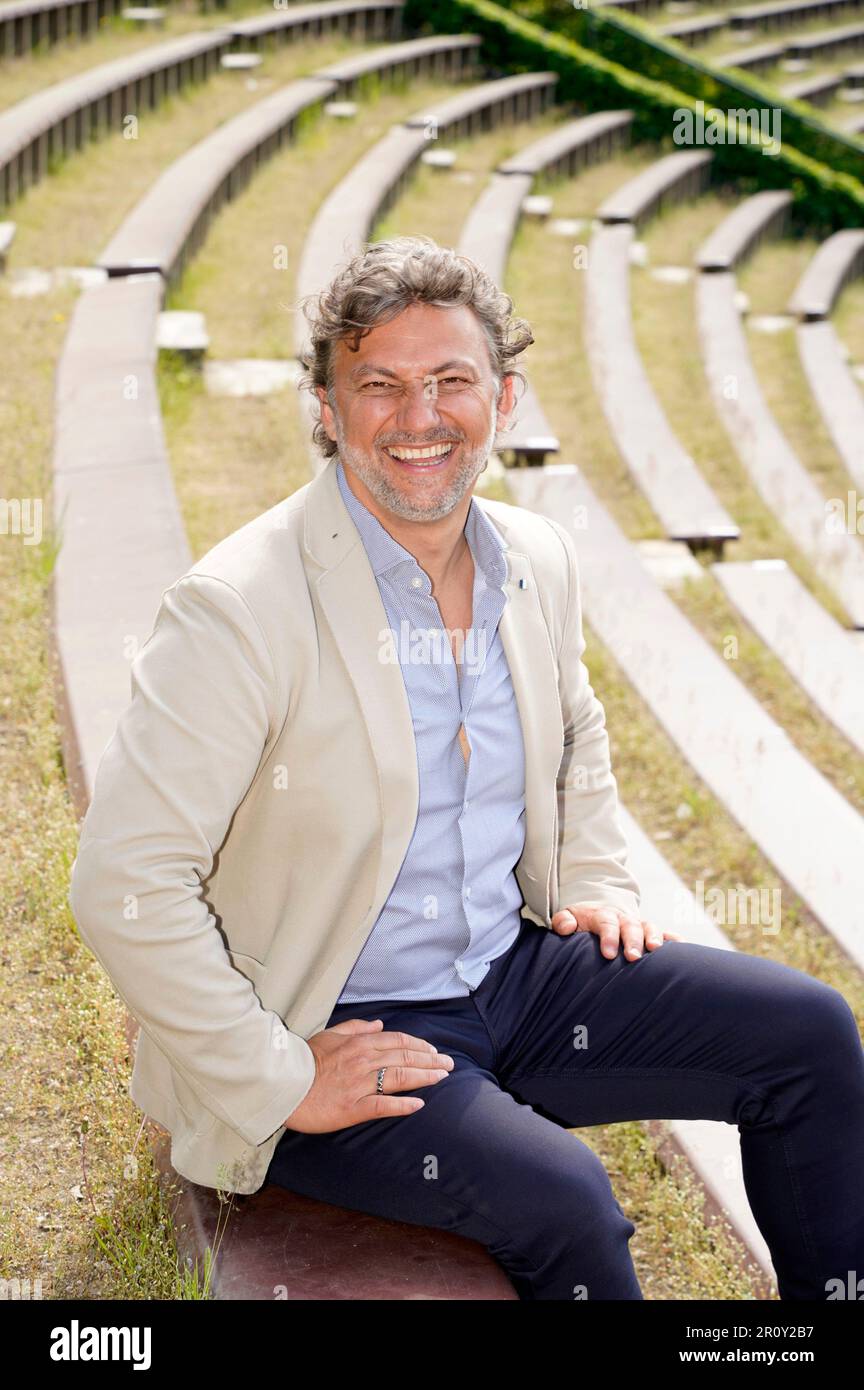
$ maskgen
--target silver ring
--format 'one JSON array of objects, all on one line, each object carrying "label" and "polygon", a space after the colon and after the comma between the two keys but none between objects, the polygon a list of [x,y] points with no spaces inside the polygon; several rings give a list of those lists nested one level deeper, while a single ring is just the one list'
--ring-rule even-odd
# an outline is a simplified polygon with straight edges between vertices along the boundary
[{"label": "silver ring", "polygon": [[377,1093],[380,1094],[384,1092],[384,1074],[386,1070],[386,1067],[381,1067],[377,1073]]}]

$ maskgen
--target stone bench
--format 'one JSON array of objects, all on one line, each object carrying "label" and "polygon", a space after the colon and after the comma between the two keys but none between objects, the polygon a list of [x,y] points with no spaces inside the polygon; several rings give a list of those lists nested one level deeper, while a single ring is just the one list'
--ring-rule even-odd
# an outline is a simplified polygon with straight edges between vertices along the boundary
[{"label": "stone bench", "polygon": [[844,53],[864,46],[864,22],[853,24],[798,37],[792,36],[786,42],[785,56],[791,59],[818,59],[838,53]]},{"label": "stone bench", "polygon": [[733,269],[767,236],[780,234],[785,228],[792,201],[792,194],[787,190],[766,190],[743,201],[722,221],[697,252],[696,265],[700,271],[727,271]]},{"label": "stone bench", "polygon": [[507,175],[529,175],[533,178],[542,174],[549,178],[572,176],[583,168],[605,159],[629,144],[634,113],[624,110],[610,110],[597,112],[568,121],[511,156],[497,166],[497,173]]},{"label": "stone bench", "polygon": [[[553,464],[541,468],[513,470],[506,476],[518,504],[548,514],[570,531],[578,552],[585,618],[683,757],[770,862],[781,879],[800,898],[858,969],[864,969],[864,899],[859,890],[860,866],[864,852],[864,821],[850,803],[814,768],[723,659],[645,569],[637,553],[575,465]],[[703,276],[704,283],[715,284],[718,276]]]},{"label": "stone bench", "polygon": [[663,37],[673,39],[688,46],[693,46],[712,40],[720,31],[729,27],[729,18],[724,15],[708,15],[678,20],[662,26],[660,30]]},{"label": "stone bench", "polygon": [[38,46],[52,47],[66,42],[68,38],[84,39],[97,31],[103,20],[118,15],[125,0],[13,0],[0,5],[0,61],[28,55]]},{"label": "stone bench", "polygon": [[[188,256],[195,251],[217,209],[240,192],[257,166],[292,137],[299,116],[333,98],[341,89],[333,65],[287,85],[222,125],[165,170],[121,226],[96,262],[113,276],[147,268],[160,271],[171,283],[179,277]],[[441,38],[413,40],[362,56],[366,71],[372,71],[378,62],[382,71],[394,71],[402,63],[407,69],[418,63],[434,64],[437,54],[446,54],[449,66],[462,72],[463,64],[472,62],[477,42],[472,36],[445,36]],[[404,149],[409,145],[418,157],[427,143],[421,139],[395,141]],[[390,165],[384,160],[381,172],[389,178]]]},{"label": "stone bench", "polygon": [[782,86],[781,95],[786,99],[806,101],[813,105],[822,105],[830,102],[844,83],[844,73],[828,73],[815,76]]},{"label": "stone bench", "polygon": [[669,538],[717,548],[740,533],[735,522],[720,503],[673,432],[651,384],[636,343],[631,314],[629,281],[635,219],[644,220],[673,198],[680,199],[704,186],[711,157],[706,151],[667,155],[626,183],[601,205],[597,214],[600,224],[589,245],[585,290],[585,340],[593,381],[613,439],[634,480],[646,497]]},{"label": "stone bench", "polygon": [[641,13],[662,6],[664,0],[602,0],[602,4],[598,8],[618,9],[632,13]]},{"label": "stone bench", "polygon": [[362,42],[400,38],[402,30],[403,0],[326,0],[326,3],[291,4],[288,8],[273,8],[267,13],[232,22],[227,26],[237,46],[255,49],[258,45],[269,46],[296,40],[298,36],[319,38],[338,32]]},{"label": "stone bench", "polygon": [[788,312],[805,321],[824,319],[830,314],[839,295],[846,284],[864,273],[864,229],[844,229],[827,238],[821,245],[809,263],[797,284],[788,304]]},{"label": "stone bench", "polygon": [[[504,174],[495,172],[473,207],[462,229],[458,249],[487,271],[497,284],[503,285],[509,249],[521,216],[524,202],[531,192],[533,177],[528,174]],[[560,445],[542,410],[536,392],[528,381],[523,389],[519,382],[516,386],[517,402],[509,425],[502,430],[497,452],[512,455],[513,462],[519,464],[542,464],[547,455],[558,453]]]},{"label": "stone bench", "polygon": [[768,4],[760,4],[734,10],[729,17],[731,29],[788,28],[797,23],[806,23],[818,18],[832,17],[845,14],[861,8],[864,0],[774,0]]},{"label": "stone bench", "polygon": [[864,229],[845,229],[833,234],[823,242],[807,266],[789,300],[788,309],[798,320],[796,334],[799,356],[821,416],[844,465],[858,488],[864,493],[864,397],[850,370],[845,351],[828,317],[845,285],[864,273]]},{"label": "stone bench", "polygon": [[322,104],[336,89],[332,82],[312,77],[297,79],[220,126],[165,169],[121,225],[95,263],[116,277],[144,270],[159,271],[168,283],[174,283],[206,234],[207,228],[218,209],[243,189],[257,166],[293,136],[298,117]]},{"label": "stone bench", "polygon": [[411,130],[430,129],[454,139],[469,136],[476,130],[489,130],[503,123],[529,120],[542,113],[552,104],[559,74],[552,72],[523,72],[474,86],[407,120],[404,125]]},{"label": "stone bench", "polygon": [[[734,448],[763,500],[844,605],[855,626],[864,626],[864,548],[857,537],[826,530],[826,500],[810,473],[800,462],[767,406],[752,364],[736,298],[736,282],[733,270],[703,270],[697,279],[697,311],[700,341],[708,380],[715,406]],[[764,230],[777,229],[777,217],[762,193],[759,204],[765,216]],[[740,227],[743,215],[739,207],[730,215]],[[719,239],[727,235],[722,225],[712,236]],[[729,380],[737,384],[734,393],[724,389]]]},{"label": "stone bench", "polygon": [[708,545],[717,549],[740,534],[738,526],[714,494],[672,430],[648,376],[635,339],[630,306],[630,254],[634,233],[630,223],[600,227],[589,245],[585,290],[585,342],[595,388],[615,444],[634,480],[651,505],[667,537],[696,546]]},{"label": "stone bench", "polygon": [[[156,326],[164,295],[162,278],[153,275],[106,281],[82,291],[75,305],[56,374],[53,472],[55,519],[63,538],[53,574],[52,633],[61,681],[64,763],[77,810],[82,816],[91,797],[97,763],[130,696],[128,651],[130,640],[139,648],[150,633],[163,589],[189,568],[192,563],[166,450],[155,378]],[[123,385],[131,377],[137,382],[137,395],[130,399]]]},{"label": "stone bench", "polygon": [[727,53],[717,58],[716,62],[719,67],[736,67],[746,71],[760,73],[770,70],[783,59],[786,49],[784,43],[770,43],[756,45]]},{"label": "stone bench", "polygon": [[120,130],[125,116],[150,109],[188,83],[204,79],[218,68],[219,60],[231,41],[226,29],[195,34],[151,47],[126,58],[103,64],[70,79],[55,84],[0,113],[0,205],[8,204],[47,175],[49,156],[62,157],[84,146],[90,138],[107,129]]},{"label": "stone bench", "polygon": [[495,124],[522,111],[527,100],[534,108],[546,103],[558,75],[526,73],[473,86],[394,127],[357,163],[324,201],[314,219],[304,245],[296,281],[295,341],[298,358],[306,338],[306,323],[301,301],[320,292],[341,264],[357,252],[368,235],[375,219],[387,210],[429,144],[430,128],[437,138],[465,133],[477,123]]},{"label": "stone bench", "polygon": [[[155,45],[133,56],[97,66],[75,77],[54,85],[0,113],[0,207],[7,205],[46,175],[49,156],[62,157],[84,146],[91,137],[106,129],[120,130],[123,117],[150,109],[189,83],[203,80],[219,69],[222,56],[247,42],[244,26],[240,22],[230,28],[218,28]],[[401,0],[323,0],[319,3],[296,6],[289,12],[264,17],[280,31],[289,30],[294,37],[306,37],[337,30],[367,37],[380,32],[382,25],[397,26],[401,21]]]},{"label": "stone bench", "polygon": [[471,34],[439,35],[402,42],[344,59],[317,70],[316,77],[334,81],[340,97],[351,96],[363,79],[372,76],[385,81],[396,76],[432,80],[459,80],[476,75],[478,54],[483,42],[479,35]]},{"label": "stone bench", "polygon": [[205,1248],[220,1246],[213,1268],[211,1296],[218,1301],[519,1301],[508,1275],[481,1244],[447,1231],[383,1219],[302,1196],[276,1184],[266,1183],[255,1195],[234,1194],[227,1222],[216,1191],[181,1178],[171,1166],[169,1137],[161,1131],[155,1145],[156,1162],[166,1182],[173,1185],[176,1196],[173,1214],[180,1257],[203,1270]]},{"label": "stone bench", "polygon": [[[574,174],[579,169],[609,156],[629,139],[633,113],[625,111],[599,112],[570,121],[530,144],[499,165],[462,228],[458,249],[483,267],[498,285],[503,285],[511,244],[536,177],[543,173],[551,177]],[[498,452],[512,455],[514,463],[534,465],[559,451],[560,444],[545,416],[533,386],[528,381],[515,409],[515,422],[504,433]]]},{"label": "stone bench", "polygon": [[715,563],[711,570],[730,600],[768,648],[778,658],[826,719],[864,755],[864,649],[856,646],[853,638],[816,600],[784,560]]},{"label": "stone bench", "polygon": [[[553,73],[523,73],[472,86],[393,127],[372,149],[362,156],[321,205],[313,221],[303,247],[295,285],[294,339],[298,359],[305,348],[307,325],[302,303],[321,292],[338,268],[360,250],[376,220],[393,204],[430,143],[430,130],[434,139],[465,135],[476,127],[490,128],[506,120],[524,119],[544,108],[550,100],[558,77]],[[320,469],[322,461],[311,443],[311,430],[317,404],[306,391],[300,395],[310,427],[309,455],[312,469]]]},{"label": "stone bench", "polygon": [[698,195],[706,186],[710,175],[711,153],[703,149],[670,154],[659,159],[604,200],[597,211],[597,219],[604,224],[628,223],[638,227],[664,208]]}]

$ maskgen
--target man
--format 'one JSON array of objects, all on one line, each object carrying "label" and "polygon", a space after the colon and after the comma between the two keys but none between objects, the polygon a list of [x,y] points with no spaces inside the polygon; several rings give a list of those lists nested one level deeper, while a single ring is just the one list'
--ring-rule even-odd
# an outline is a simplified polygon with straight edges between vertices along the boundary
[{"label": "man", "polygon": [[253,1193],[266,1181],[358,1210],[458,1232],[485,1244],[525,1299],[641,1299],[628,1244],[634,1232],[596,1155],[569,1128],[632,1118],[701,1117],[739,1124],[746,1191],[774,1260],[783,1299],[826,1298],[826,1281],[864,1267],[864,1055],[851,1009],[837,990],[779,963],[690,944],[642,919],[619,818],[603,710],[587,679],[575,547],[564,527],[525,510],[471,496],[514,403],[515,355],[534,339],[506,296],[474,264],[425,238],[397,238],[355,256],[316,302],[306,366],[321,412],[313,435],[328,461],[315,480],[220,543],[165,592],[153,632],[133,664],[132,701],[102,759],[73,874],[71,900],[81,930],[141,1024],[130,1095],[172,1133],[173,1166],[197,1182]]}]

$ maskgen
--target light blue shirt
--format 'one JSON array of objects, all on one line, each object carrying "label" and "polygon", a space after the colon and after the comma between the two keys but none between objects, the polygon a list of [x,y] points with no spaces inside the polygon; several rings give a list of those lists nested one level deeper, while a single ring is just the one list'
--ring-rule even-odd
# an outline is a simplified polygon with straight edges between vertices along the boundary
[{"label": "light blue shirt", "polygon": [[[383,602],[390,631],[389,657],[400,662],[411,712],[418,759],[419,805],[413,834],[396,880],[337,1001],[418,1000],[466,996],[480,984],[492,961],[511,946],[519,932],[524,899],[513,871],[525,845],[525,772],[522,730],[509,670],[498,628],[507,597],[502,587],[507,577],[504,541],[472,496],[464,530],[474,561],[472,626],[465,638],[461,681],[430,579],[411,554],[394,539],[349,487],[340,458],[336,464],[339,488],[367,552]],[[463,722],[471,749],[467,768],[458,735]]]}]

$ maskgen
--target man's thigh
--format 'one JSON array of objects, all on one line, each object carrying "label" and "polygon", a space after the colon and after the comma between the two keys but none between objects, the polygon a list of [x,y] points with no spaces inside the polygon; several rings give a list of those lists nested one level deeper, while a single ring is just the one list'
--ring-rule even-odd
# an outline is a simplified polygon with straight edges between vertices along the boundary
[{"label": "man's thigh", "polygon": [[759,1110],[776,1077],[778,1052],[804,1054],[828,1013],[845,1007],[837,991],[801,971],[760,957],[673,940],[633,961],[603,958],[598,937],[590,932],[563,937],[528,922],[515,951],[485,992],[482,983],[475,1000],[499,1044],[494,1069],[503,1087],[561,1124],[574,1127],[634,1119],[701,1118],[737,1123]]},{"label": "man's thigh", "polygon": [[[635,1227],[623,1214],[601,1162],[587,1145],[509,1094],[475,1052],[460,1051],[442,1015],[392,1012],[380,1004],[376,1010],[363,1006],[342,1016],[383,1017],[385,1029],[399,1029],[422,1037],[453,1057],[455,1069],[439,1083],[399,1094],[420,1096],[426,1104],[413,1114],[363,1122],[332,1133],[305,1134],[287,1130],[275,1151],[266,1179],[316,1199],[387,1218],[452,1231],[482,1243],[498,1259],[524,1294],[534,1281],[544,1292],[527,1296],[574,1296],[556,1291],[608,1279],[612,1297],[640,1297],[626,1247]],[[469,1000],[468,1011],[487,1035]],[[458,1030],[458,1041],[465,1041],[465,1028]]]}]

